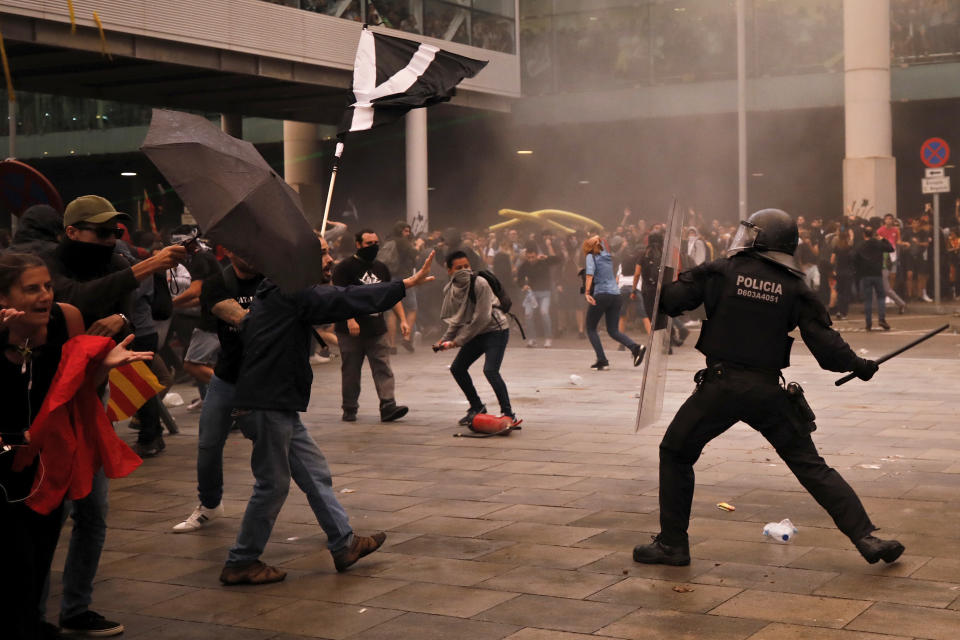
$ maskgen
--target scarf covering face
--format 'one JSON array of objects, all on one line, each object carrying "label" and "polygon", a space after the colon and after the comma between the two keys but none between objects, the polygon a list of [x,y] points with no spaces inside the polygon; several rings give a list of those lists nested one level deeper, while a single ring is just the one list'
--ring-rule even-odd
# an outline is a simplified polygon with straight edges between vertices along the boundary
[{"label": "scarf covering face", "polygon": [[469,288],[472,276],[472,271],[468,269],[463,269],[454,273],[452,277],[444,289],[444,297],[441,309],[441,319],[451,325],[463,323],[467,305]]}]

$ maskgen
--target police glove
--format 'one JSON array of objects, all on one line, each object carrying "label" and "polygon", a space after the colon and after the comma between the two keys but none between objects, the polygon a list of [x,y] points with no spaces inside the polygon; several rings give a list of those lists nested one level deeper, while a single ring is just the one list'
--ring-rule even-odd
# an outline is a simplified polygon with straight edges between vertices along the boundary
[{"label": "police glove", "polygon": [[870,380],[880,367],[875,361],[867,359],[859,358],[853,372],[858,378],[864,381]]}]

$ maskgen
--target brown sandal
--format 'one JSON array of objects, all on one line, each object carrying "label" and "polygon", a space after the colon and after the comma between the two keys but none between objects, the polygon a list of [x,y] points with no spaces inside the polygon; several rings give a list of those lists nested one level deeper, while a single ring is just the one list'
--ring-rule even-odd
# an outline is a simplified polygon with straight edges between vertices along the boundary
[{"label": "brown sandal", "polygon": [[241,567],[224,567],[219,579],[223,584],[228,586],[244,584],[266,584],[278,582],[284,580],[287,574],[283,571],[259,561],[257,561],[251,564]]}]

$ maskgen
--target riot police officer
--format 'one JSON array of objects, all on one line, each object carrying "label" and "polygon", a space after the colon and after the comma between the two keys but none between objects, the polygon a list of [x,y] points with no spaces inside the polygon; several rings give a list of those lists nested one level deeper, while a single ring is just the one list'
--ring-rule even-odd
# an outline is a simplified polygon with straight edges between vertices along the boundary
[{"label": "riot police officer", "polygon": [[687,565],[690,561],[687,531],[694,488],[694,465],[706,444],[740,420],[748,424],[767,439],[807,491],[816,499],[869,563],[896,561],[905,547],[895,540],[882,540],[871,535],[875,528],[854,490],[820,457],[810,435],[815,425],[799,415],[795,403],[780,383],[780,370],[788,366],[792,340],[788,333],[798,326],[803,339],[821,367],[834,372],[854,372],[861,380],[869,380],[879,367],[875,362],[858,357],[831,325],[827,310],[806,285],[793,257],[798,244],[797,223],[784,211],[766,208],[755,213],[741,225],[730,247],[731,256],[701,265],[680,274],[678,281],[664,285],[660,309],[673,317],[704,304],[707,316],[696,348],[706,355],[707,368],[697,373],[697,388],[679,409],[660,443],[660,532],[651,543],[634,548],[634,561],[650,564]]}]

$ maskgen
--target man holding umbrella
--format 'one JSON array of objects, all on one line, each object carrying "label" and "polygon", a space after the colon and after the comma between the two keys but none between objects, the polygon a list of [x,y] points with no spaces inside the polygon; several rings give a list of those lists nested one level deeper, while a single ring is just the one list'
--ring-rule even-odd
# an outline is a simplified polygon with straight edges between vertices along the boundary
[{"label": "man holding umbrella", "polygon": [[332,490],[332,479],[326,460],[300,420],[299,412],[307,411],[312,380],[309,349],[313,326],[389,310],[403,298],[407,289],[431,281],[432,252],[416,274],[401,281],[344,287],[323,286],[330,282],[332,262],[326,241],[322,239],[322,284],[286,294],[268,278],[261,284],[243,330],[244,356],[236,388],[236,406],[239,411],[238,422],[244,435],[254,442],[251,464],[256,481],[237,539],[219,579],[225,584],[262,584],[283,580],[286,573],[259,560],[287,495],[291,477],[304,492],[325,534],[337,571],[343,572],[360,558],[378,549],[387,537],[381,531],[370,536],[354,536],[346,514]]}]

